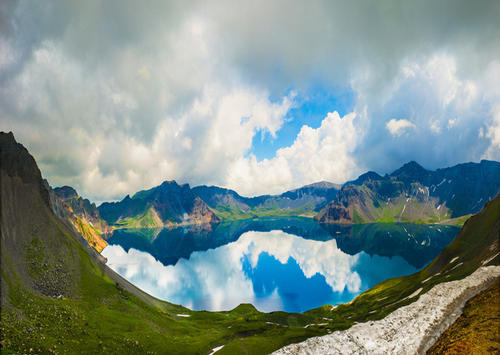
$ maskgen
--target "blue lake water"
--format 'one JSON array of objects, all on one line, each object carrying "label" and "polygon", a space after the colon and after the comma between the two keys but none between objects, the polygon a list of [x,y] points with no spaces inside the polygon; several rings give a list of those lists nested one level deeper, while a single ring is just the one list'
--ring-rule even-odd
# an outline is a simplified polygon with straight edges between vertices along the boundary
[{"label": "blue lake water", "polygon": [[276,311],[301,312],[327,304],[336,304],[348,302],[362,292],[386,279],[416,272],[433,259],[454,237],[458,231],[457,227],[402,224],[372,224],[349,226],[335,225],[321,226],[308,218],[264,218],[258,219],[223,223],[216,225],[192,228],[123,230],[116,230],[108,240],[110,244],[102,253],[108,260],[108,265],[140,288],[156,297],[197,310],[230,310],[242,303],[250,303],[262,311]]}]

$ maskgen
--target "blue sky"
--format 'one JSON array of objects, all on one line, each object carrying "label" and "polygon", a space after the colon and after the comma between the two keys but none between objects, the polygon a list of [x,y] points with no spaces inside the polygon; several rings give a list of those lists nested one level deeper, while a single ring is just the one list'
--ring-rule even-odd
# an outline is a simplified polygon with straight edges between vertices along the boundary
[{"label": "blue sky", "polygon": [[354,93],[347,88],[342,89],[331,87],[325,87],[317,85],[306,93],[296,99],[295,107],[291,108],[288,113],[284,124],[282,128],[278,130],[275,137],[263,131],[253,137],[252,146],[247,154],[254,154],[258,160],[269,159],[273,158],[277,150],[292,145],[303,125],[307,125],[315,129],[319,127],[323,119],[329,112],[336,111],[342,116],[352,111],[354,103]]},{"label": "blue sky", "polygon": [[385,174],[414,159],[429,170],[482,159],[500,160],[500,36],[498,28],[499,2],[458,0],[403,2],[394,0],[370,1],[213,1],[152,1],[145,4],[130,0],[43,2],[8,0],[0,2],[0,130],[13,132],[35,157],[44,176],[53,186],[70,185],[93,201],[115,200],[139,190],[155,186],[166,180],[229,187],[247,196],[281,192],[320,180],[343,183],[370,169]]}]

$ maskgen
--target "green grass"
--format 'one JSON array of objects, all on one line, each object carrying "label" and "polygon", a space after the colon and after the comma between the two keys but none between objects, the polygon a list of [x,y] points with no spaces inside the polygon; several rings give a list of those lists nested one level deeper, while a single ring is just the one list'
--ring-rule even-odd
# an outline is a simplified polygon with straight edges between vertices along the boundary
[{"label": "green grass", "polygon": [[[500,227],[500,197],[488,204],[488,209],[468,220],[455,240],[443,250],[440,256],[420,272],[406,277],[391,279],[381,283],[364,293],[350,303],[336,307],[325,306],[300,314],[282,312],[262,313],[250,305],[241,305],[229,312],[197,312],[153,298],[140,292],[131,293],[113,281],[91,259],[88,253],[53,216],[44,210],[35,213],[45,216],[36,221],[32,218],[27,219],[25,230],[32,234],[24,248],[25,264],[34,263],[33,269],[27,268],[30,278],[24,277],[18,260],[10,260],[8,255],[14,255],[13,250],[8,250],[2,244],[2,303],[0,326],[2,352],[35,353],[191,353],[207,353],[216,346],[225,345],[220,354],[264,354],[288,344],[333,331],[345,329],[357,322],[379,319],[413,300],[405,298],[421,287],[426,291],[438,283],[461,278],[471,273],[486,259],[499,252],[498,235]],[[52,298],[35,291],[39,279],[50,282],[39,286],[47,288]],[[57,300],[55,290],[61,289],[65,298]],[[42,208],[34,201],[29,208]],[[187,314],[191,317],[180,317],[176,314]],[[490,262],[498,264],[498,256]],[[57,264],[63,265],[65,270],[58,269]],[[450,262],[457,255],[459,260]],[[43,270],[49,270],[47,278]],[[61,284],[55,276],[62,278]],[[50,266],[44,269],[44,263]]]},{"label": "green grass", "polygon": [[222,205],[219,205],[213,210],[220,219],[224,221],[244,219],[257,218],[261,217],[284,216],[302,216],[313,217],[317,212],[314,211],[314,207],[312,205],[308,205],[295,209],[283,209],[276,206],[270,207],[257,207],[253,208],[248,211],[244,211],[238,208],[234,208]]},{"label": "green grass", "polygon": [[155,218],[155,213],[152,206],[141,215],[126,218],[119,222],[114,226],[117,228],[152,228],[161,227],[160,221]]}]

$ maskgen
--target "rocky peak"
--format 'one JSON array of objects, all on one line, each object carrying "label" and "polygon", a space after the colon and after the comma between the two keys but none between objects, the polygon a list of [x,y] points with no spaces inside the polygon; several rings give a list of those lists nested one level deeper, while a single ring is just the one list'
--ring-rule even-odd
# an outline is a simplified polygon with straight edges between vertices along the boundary
[{"label": "rocky peak", "polygon": [[415,161],[410,161],[402,166],[402,167],[394,171],[394,172],[390,175],[395,177],[408,176],[420,176],[428,173],[428,171]]},{"label": "rocky peak", "polygon": [[79,197],[75,189],[69,186],[61,186],[63,187],[58,187],[54,188],[54,193],[60,198],[64,200],[75,198]]}]

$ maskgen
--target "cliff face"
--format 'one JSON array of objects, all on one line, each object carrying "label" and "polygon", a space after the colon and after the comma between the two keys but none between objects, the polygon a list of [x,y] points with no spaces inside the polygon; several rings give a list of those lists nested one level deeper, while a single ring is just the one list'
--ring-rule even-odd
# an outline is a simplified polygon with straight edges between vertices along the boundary
[{"label": "cliff face", "polygon": [[93,248],[100,252],[108,245],[104,237],[112,231],[110,226],[102,219],[95,205],[88,200],[79,196],[75,189],[68,186],[58,187],[53,189],[46,183],[50,196],[54,213],[74,227],[85,239]]},{"label": "cliff face", "polygon": [[485,202],[495,197],[500,191],[500,163],[488,161],[483,161],[478,164],[470,163],[430,172],[414,162],[410,162],[391,174],[383,177],[373,172],[365,173],[355,180],[345,184],[331,203],[326,206],[315,218],[323,223],[346,223],[346,219],[340,215],[338,209],[342,207],[348,209],[352,223],[381,222],[423,222],[438,223],[445,220],[469,214],[477,213]]},{"label": "cliff face", "polygon": [[136,193],[133,197],[127,196],[120,202],[112,203],[103,203],[98,209],[102,217],[110,224],[121,227],[133,227],[133,228],[170,226],[174,225],[193,224],[218,223],[220,220],[205,202],[194,194],[192,190],[188,184],[179,185],[174,181],[166,181],[154,188]]}]

